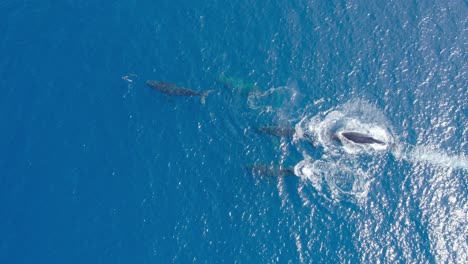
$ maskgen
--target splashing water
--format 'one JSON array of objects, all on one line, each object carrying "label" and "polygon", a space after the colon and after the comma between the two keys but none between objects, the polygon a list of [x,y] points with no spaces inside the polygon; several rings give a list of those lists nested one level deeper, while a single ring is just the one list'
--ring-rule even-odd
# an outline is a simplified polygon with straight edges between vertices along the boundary
[{"label": "splashing water", "polygon": [[[359,101],[346,104],[341,107],[311,117],[305,116],[296,126],[296,141],[303,138],[311,140],[314,145],[323,147],[325,151],[335,155],[342,155],[343,153],[354,154],[368,153],[374,151],[385,151],[394,144],[394,135],[390,132],[388,123],[382,113],[377,109],[369,104]],[[361,133],[372,137],[385,143],[386,144],[357,144],[345,139],[341,133],[347,131],[351,131]]]}]

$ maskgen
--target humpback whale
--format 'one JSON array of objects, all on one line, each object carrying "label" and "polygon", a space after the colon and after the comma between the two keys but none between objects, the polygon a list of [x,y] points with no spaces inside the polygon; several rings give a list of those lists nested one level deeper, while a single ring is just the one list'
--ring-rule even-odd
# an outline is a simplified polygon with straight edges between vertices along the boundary
[{"label": "humpback whale", "polygon": [[205,99],[207,95],[213,91],[214,90],[210,90],[203,92],[198,92],[182,87],[176,85],[171,83],[162,82],[151,80],[147,80],[146,83],[148,86],[163,93],[168,95],[179,96],[200,96],[201,100],[201,102],[204,106],[206,100]]},{"label": "humpback whale", "polygon": [[263,126],[259,127],[255,127],[255,131],[259,133],[275,136],[280,137],[291,137],[293,136],[295,132],[295,128],[291,127],[275,126]]},{"label": "humpback whale", "polygon": [[357,132],[343,132],[340,134],[347,139],[355,143],[362,144],[376,144],[385,145],[385,142],[376,139],[368,135]]},{"label": "humpback whale", "polygon": [[251,172],[253,173],[263,177],[278,177],[291,176],[295,176],[294,169],[293,167],[285,167],[272,165],[264,164],[254,165],[256,164],[248,164],[244,166],[247,170],[253,171]]}]

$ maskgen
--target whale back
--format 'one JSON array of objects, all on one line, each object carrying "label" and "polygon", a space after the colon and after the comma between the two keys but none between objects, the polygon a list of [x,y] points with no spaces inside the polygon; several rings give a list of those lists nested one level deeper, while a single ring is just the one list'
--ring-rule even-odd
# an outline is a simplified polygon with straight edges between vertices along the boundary
[{"label": "whale back", "polygon": [[355,143],[362,144],[378,144],[385,145],[385,143],[370,136],[357,132],[345,132],[341,133],[345,138]]}]

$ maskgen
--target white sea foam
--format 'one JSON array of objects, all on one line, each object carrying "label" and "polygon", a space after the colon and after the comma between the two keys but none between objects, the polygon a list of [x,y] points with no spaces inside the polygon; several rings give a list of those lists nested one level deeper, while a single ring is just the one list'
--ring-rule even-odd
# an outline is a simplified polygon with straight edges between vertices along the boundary
[{"label": "white sea foam", "polygon": [[304,179],[310,182],[313,187],[321,194],[325,197],[335,201],[339,201],[344,198],[351,201],[361,202],[366,198],[369,190],[369,186],[371,181],[368,173],[359,168],[355,170],[355,166],[346,163],[350,161],[342,160],[333,160],[335,161],[324,159],[326,160],[304,160],[298,163],[295,167],[295,174]]},{"label": "white sea foam", "polygon": [[438,166],[451,168],[468,170],[468,158],[463,155],[450,155],[444,152],[439,150],[435,150],[428,147],[417,146],[403,156],[410,161],[415,162],[423,162]]}]

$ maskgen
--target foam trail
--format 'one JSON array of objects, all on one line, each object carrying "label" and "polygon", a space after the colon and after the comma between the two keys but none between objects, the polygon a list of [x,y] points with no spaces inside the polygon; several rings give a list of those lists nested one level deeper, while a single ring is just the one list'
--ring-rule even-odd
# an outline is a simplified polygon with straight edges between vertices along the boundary
[{"label": "foam trail", "polygon": [[410,161],[415,162],[423,162],[438,166],[447,167],[457,169],[461,169],[468,170],[468,158],[463,155],[451,155],[438,151],[430,149],[426,147],[415,147],[411,150],[407,151],[406,155],[404,155],[404,158]]}]

